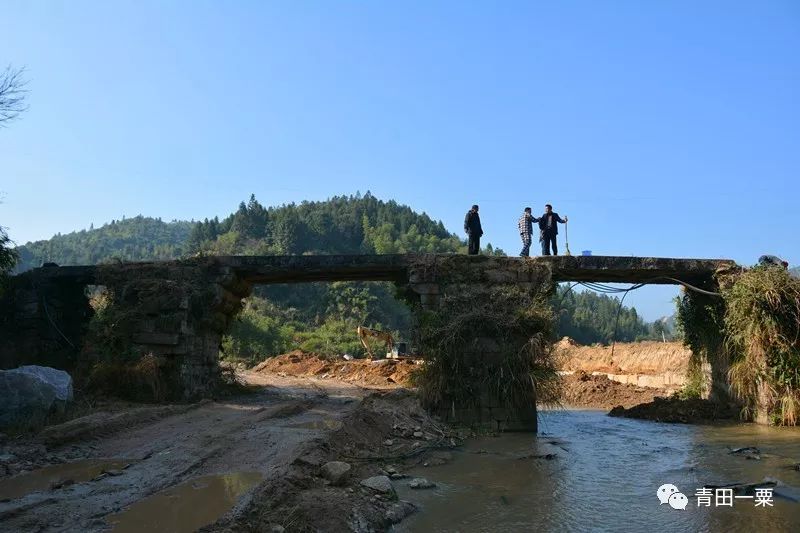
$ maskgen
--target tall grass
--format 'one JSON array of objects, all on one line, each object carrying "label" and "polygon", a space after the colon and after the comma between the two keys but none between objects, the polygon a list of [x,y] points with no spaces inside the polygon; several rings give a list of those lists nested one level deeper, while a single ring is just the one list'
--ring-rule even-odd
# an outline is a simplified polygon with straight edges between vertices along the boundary
[{"label": "tall grass", "polygon": [[726,310],[724,323],[727,345],[732,356],[729,378],[733,390],[744,405],[745,413],[750,417],[758,413],[768,415],[773,423],[781,425],[796,425],[800,408],[800,279],[793,277],[784,269],[770,266],[753,268],[740,274],[731,285],[723,291],[726,304]]},{"label": "tall grass", "polygon": [[552,356],[553,316],[549,305],[544,297],[531,295],[514,287],[502,287],[483,291],[466,289],[443,297],[438,311],[421,313],[417,330],[417,343],[426,360],[413,378],[423,404],[430,409],[449,409],[453,404],[462,407],[479,407],[483,405],[499,405],[509,408],[529,408],[536,403],[555,404],[559,397],[559,382]]}]

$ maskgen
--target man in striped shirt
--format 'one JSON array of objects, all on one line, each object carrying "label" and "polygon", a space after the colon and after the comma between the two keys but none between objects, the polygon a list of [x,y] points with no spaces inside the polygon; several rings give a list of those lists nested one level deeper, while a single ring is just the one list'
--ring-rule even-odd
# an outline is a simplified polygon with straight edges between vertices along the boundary
[{"label": "man in striped shirt", "polygon": [[531,215],[531,207],[526,207],[518,222],[518,226],[523,245],[520,255],[522,257],[528,257],[531,243],[532,231],[532,224],[538,222],[539,220]]}]

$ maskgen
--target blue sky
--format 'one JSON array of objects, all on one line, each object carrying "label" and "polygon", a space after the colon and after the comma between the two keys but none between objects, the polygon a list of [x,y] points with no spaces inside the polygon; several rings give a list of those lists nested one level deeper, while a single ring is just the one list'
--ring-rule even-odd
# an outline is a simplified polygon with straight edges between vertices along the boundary
[{"label": "blue sky", "polygon": [[[800,221],[800,3],[791,0],[756,2],[631,1],[495,2],[384,2],[6,1],[0,21],[0,63],[28,67],[30,109],[20,120],[0,131],[0,222],[19,244],[141,213],[169,220],[225,216],[252,192],[267,205],[369,190],[382,199],[392,198],[428,213],[459,233],[466,208],[479,202],[487,240],[510,253],[518,253],[517,217],[526,204],[539,212],[546,201],[570,218],[570,248],[599,254],[729,258],[751,265],[762,253],[776,253],[796,264],[800,259],[796,230]],[[672,288],[651,288],[627,297],[649,319],[671,311]]]}]

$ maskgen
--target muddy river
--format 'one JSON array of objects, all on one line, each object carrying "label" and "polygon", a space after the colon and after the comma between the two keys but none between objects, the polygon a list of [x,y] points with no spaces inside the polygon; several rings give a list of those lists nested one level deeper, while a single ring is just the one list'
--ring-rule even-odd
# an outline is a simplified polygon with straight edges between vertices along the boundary
[{"label": "muddy river", "polygon": [[[399,482],[400,496],[420,505],[423,510],[401,524],[396,531],[411,532],[448,531],[456,532],[562,531],[699,531],[719,532],[740,531],[780,532],[800,530],[800,489],[800,473],[793,468],[800,462],[800,428],[782,429],[752,425],[702,426],[677,425],[608,417],[601,411],[549,411],[541,414],[540,436],[513,434],[472,440],[446,465],[416,469],[410,473],[436,482],[437,488],[416,492]],[[759,501],[755,493],[758,487],[737,488],[731,494],[716,487],[736,483],[761,483],[766,477],[778,479],[787,486],[773,487],[771,499],[764,491]],[[670,483],[686,496],[682,510],[680,496],[674,496],[671,503],[660,504],[657,490]],[[709,507],[699,489],[712,486]],[[731,453],[739,448],[758,448]]]}]

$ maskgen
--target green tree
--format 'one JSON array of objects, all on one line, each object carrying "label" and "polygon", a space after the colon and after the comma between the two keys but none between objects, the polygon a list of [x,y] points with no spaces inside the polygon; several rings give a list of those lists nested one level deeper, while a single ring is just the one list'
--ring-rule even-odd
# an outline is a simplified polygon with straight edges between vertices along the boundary
[{"label": "green tree", "polygon": [[10,239],[4,228],[0,226],[0,295],[2,295],[9,274],[15,266],[18,256],[16,250],[12,247],[13,243]]}]

